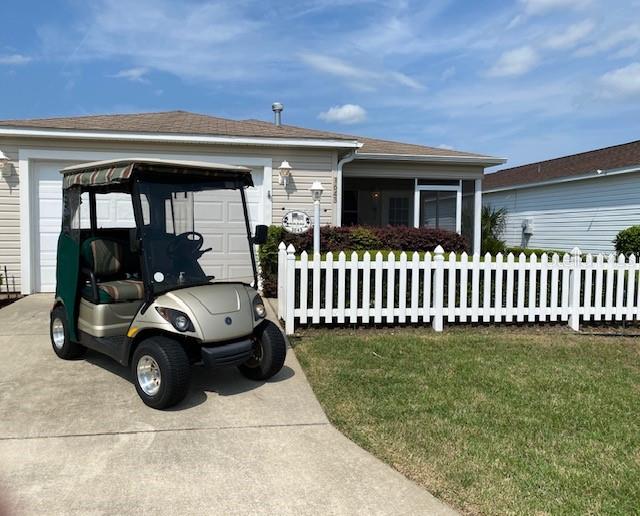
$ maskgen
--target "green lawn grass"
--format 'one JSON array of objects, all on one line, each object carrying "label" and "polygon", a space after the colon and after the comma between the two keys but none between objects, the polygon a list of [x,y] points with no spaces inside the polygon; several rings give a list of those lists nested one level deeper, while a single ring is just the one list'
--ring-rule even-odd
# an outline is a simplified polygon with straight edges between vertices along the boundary
[{"label": "green lawn grass", "polygon": [[295,352],[331,421],[348,437],[462,512],[487,514],[638,514],[640,510],[640,338],[579,336],[557,328],[541,330],[532,329],[470,328],[449,330],[439,335],[427,330],[309,331],[294,342]]}]

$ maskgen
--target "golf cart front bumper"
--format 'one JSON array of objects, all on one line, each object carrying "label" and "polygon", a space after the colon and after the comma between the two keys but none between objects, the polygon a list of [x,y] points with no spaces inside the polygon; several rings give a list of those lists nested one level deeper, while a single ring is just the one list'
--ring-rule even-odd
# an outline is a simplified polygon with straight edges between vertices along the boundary
[{"label": "golf cart front bumper", "polygon": [[252,356],[254,348],[254,341],[251,339],[245,339],[243,340],[234,342],[211,347],[201,347],[201,354],[203,362],[206,367],[215,368],[234,366],[240,365],[248,360]]}]

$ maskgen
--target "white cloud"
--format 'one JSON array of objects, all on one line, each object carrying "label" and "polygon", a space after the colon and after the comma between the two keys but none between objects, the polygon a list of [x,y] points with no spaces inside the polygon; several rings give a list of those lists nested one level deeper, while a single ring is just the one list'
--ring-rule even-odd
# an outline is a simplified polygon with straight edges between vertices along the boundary
[{"label": "white cloud", "polygon": [[454,147],[450,145],[442,143],[437,146],[437,148],[438,148],[446,150],[454,150]]},{"label": "white cloud", "polygon": [[329,122],[334,122],[344,124],[353,124],[363,122],[366,118],[367,114],[365,109],[358,105],[352,104],[345,104],[341,106],[334,106],[325,112],[320,113],[318,117],[323,120]]},{"label": "white cloud", "polygon": [[318,54],[305,53],[300,56],[304,62],[317,70],[348,79],[369,79],[376,75],[368,71],[351,65],[340,59]]},{"label": "white cloud", "polygon": [[590,44],[576,50],[575,55],[579,57],[589,57],[602,52],[606,52],[624,45],[627,45],[630,41],[632,46],[640,42],[640,24],[636,23],[622,28],[616,28],[606,32],[609,33]]},{"label": "white cloud", "polygon": [[306,64],[319,71],[323,72],[346,79],[357,85],[364,85],[368,87],[375,85],[376,82],[385,79],[389,79],[397,84],[418,90],[425,87],[419,82],[403,73],[395,71],[383,72],[374,71],[352,65],[338,58],[320,54],[310,53],[304,53],[299,56]]},{"label": "white cloud", "polygon": [[555,49],[564,49],[573,47],[591,33],[595,27],[595,23],[590,20],[584,20],[584,21],[574,24],[548,38],[544,46]]},{"label": "white cloud", "polygon": [[19,54],[11,54],[9,55],[0,55],[0,65],[22,65],[30,62],[33,58]]},{"label": "white cloud", "polygon": [[137,67],[133,68],[127,69],[122,70],[115,74],[109,77],[116,78],[120,78],[129,80],[135,82],[147,82],[146,75],[148,73],[148,69],[143,67]]},{"label": "white cloud", "polygon": [[581,8],[591,3],[591,0],[521,0],[521,2],[524,6],[524,9],[527,14],[535,15],[544,13],[552,10],[563,9],[572,9]]},{"label": "white cloud", "polygon": [[524,74],[529,71],[537,65],[539,61],[538,53],[530,46],[524,46],[503,53],[493,67],[489,70],[488,75],[495,77],[516,76]]},{"label": "white cloud", "polygon": [[206,80],[220,82],[259,76],[266,72],[267,62],[272,60],[277,40],[260,45],[265,23],[252,16],[246,2],[200,2],[176,3],[169,0],[97,0],[84,3],[84,16],[78,24],[83,26],[82,33],[71,33],[67,28],[50,25],[40,28],[39,33],[44,45],[44,53],[76,61],[113,60],[120,63],[130,63],[131,69],[144,68],[166,72],[186,80]]},{"label": "white cloud", "polygon": [[640,96],[640,62],[634,62],[627,66],[610,71],[601,76],[599,81],[601,88],[600,95],[605,98],[624,98],[634,96]]}]

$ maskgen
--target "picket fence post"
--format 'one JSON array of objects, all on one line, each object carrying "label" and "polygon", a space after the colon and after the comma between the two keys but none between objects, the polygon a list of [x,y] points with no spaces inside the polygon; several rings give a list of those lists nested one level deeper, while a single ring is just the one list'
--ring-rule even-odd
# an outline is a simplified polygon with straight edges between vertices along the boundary
[{"label": "picket fence post", "polygon": [[570,275],[569,308],[569,315],[568,324],[571,329],[578,332],[580,328],[580,303],[581,281],[581,266],[582,262],[580,248],[574,247],[571,252],[572,257]]},{"label": "picket fence post", "polygon": [[444,292],[444,250],[439,244],[434,251],[435,275],[433,293],[433,299],[434,315],[432,325],[435,332],[443,332],[443,314]]},{"label": "picket fence post", "polygon": [[278,319],[284,319],[285,311],[286,285],[286,257],[287,255],[285,242],[280,242],[278,249],[277,279],[278,311]]},{"label": "picket fence post", "polygon": [[285,283],[286,291],[285,298],[286,302],[285,331],[287,335],[292,335],[295,330],[294,320],[295,314],[295,294],[296,290],[295,283],[295,270],[296,264],[295,249],[293,245],[290,243],[286,250],[286,279]]}]

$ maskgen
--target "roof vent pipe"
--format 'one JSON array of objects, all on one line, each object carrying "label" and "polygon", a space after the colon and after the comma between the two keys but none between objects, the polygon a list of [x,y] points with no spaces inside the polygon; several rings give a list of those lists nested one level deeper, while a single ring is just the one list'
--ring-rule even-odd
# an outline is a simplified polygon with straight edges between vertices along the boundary
[{"label": "roof vent pipe", "polygon": [[284,107],[282,103],[278,102],[274,102],[272,105],[272,109],[274,113],[274,122],[276,126],[281,126],[281,112],[283,111]]}]

